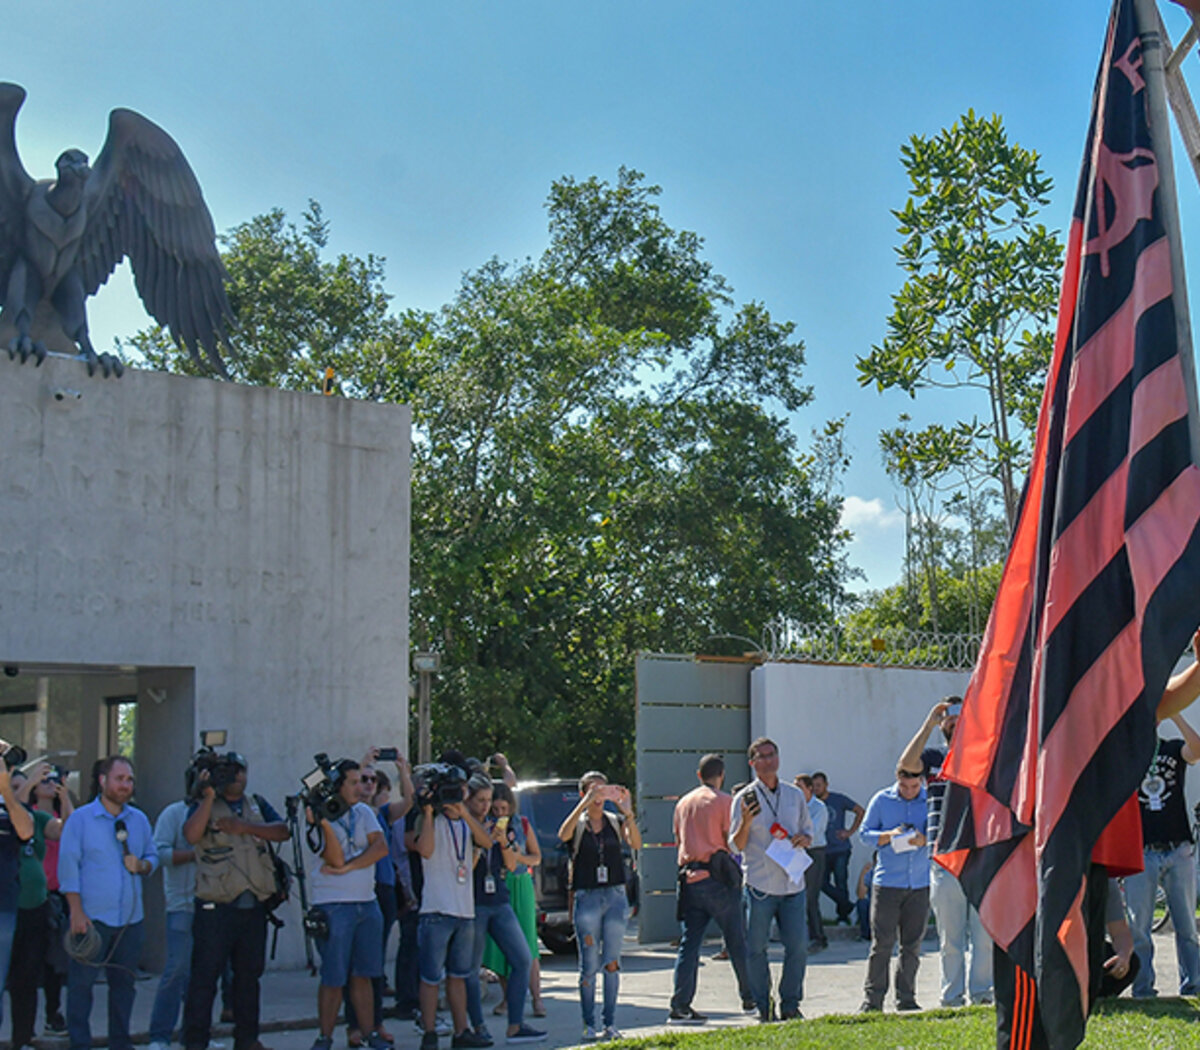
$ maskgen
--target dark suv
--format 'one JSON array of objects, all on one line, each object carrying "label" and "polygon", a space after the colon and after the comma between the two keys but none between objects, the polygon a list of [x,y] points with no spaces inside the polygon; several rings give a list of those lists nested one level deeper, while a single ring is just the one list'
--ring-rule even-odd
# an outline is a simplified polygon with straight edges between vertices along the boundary
[{"label": "dark suv", "polygon": [[[579,801],[578,782],[574,780],[557,779],[521,783],[516,790],[519,813],[528,819],[535,832],[542,855],[542,865],[532,869],[538,909],[538,931],[543,942],[552,953],[564,953],[574,951],[574,932],[569,910],[568,879],[569,846],[558,838],[558,829]],[[638,887],[635,858],[626,844],[623,850],[626,863],[626,886],[634,915],[637,907]],[[615,810],[612,803],[607,803],[606,808]]]}]

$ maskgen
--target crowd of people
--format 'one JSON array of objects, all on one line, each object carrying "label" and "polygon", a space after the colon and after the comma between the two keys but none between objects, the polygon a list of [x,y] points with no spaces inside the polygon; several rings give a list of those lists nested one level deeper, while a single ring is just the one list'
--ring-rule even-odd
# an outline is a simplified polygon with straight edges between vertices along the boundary
[{"label": "crowd of people", "polygon": [[[233,1027],[233,1050],[265,1050],[259,1039],[261,982],[273,909],[287,896],[277,848],[298,833],[308,841],[310,907],[304,921],[320,955],[315,1050],[329,1050],[343,1010],[349,1047],[387,1050],[395,1043],[385,1017],[414,1022],[424,1050],[448,1035],[452,1049],[491,1047],[481,973],[499,981],[506,1043],[535,1043],[547,1036],[526,1019],[544,1017],[532,872],[543,862],[536,833],[517,803],[515,774],[502,754],[491,757],[492,769],[455,751],[444,752],[430,783],[418,782],[399,750],[370,748],[361,760],[342,759],[322,767],[329,791],[288,799],[288,820],[248,786],[249,763],[238,752],[212,753],[190,766],[183,796],[150,821],[132,802],[134,764],[120,754],[104,758],[92,770],[92,799],[75,808],[61,771],[43,761],[17,768],[0,761],[0,980],[11,992],[13,1050],[32,1046],[40,988],[44,996],[44,1033],[67,1036],[72,1050],[91,1047],[92,988],[101,974],[108,985],[107,1045],[126,1050],[144,934],[143,882],[161,867],[165,897],[166,961],[150,1015],[151,1050],[167,1050],[176,1036],[186,1050],[210,1048],[215,1007]],[[869,944],[861,1011],[881,1011],[891,989],[897,1011],[917,1010],[916,977],[931,909],[938,931],[941,1006],[996,1003],[1002,1021],[1011,1007],[1014,975],[956,880],[932,859],[946,787],[941,770],[961,712],[960,697],[937,702],[897,758],[894,781],[863,805],[831,788],[824,771],[782,778],[779,746],[762,736],[748,747],[749,781],[725,792],[726,761],[715,753],[699,759],[696,787],[679,798],[674,813],[680,931],[668,1023],[700,1024],[708,1019],[693,1007],[702,943],[711,923],[721,932],[742,1009],[764,1022],[800,1018],[809,956],[829,944],[819,897],[830,898],[834,923],[855,924]],[[1200,693],[1200,632],[1195,665],[1173,679],[1158,711],[1179,730],[1180,739],[1161,739],[1138,796],[1145,868],[1118,881],[1095,865],[1092,909],[1108,938],[1094,994],[1157,995],[1151,934],[1156,890],[1164,886],[1174,927],[1181,995],[1200,994],[1200,944],[1197,939],[1195,842],[1184,794],[1186,770],[1200,759],[1200,737],[1180,712]],[[642,846],[630,791],[592,770],[578,780],[578,802],[555,830],[569,858],[570,901],[579,959],[578,993],[583,1042],[616,1039],[621,953],[628,915],[626,853]],[[783,949],[778,982],[772,982],[767,946],[774,928]],[[851,887],[849,860],[856,839],[872,852]],[[383,967],[393,929],[399,937],[389,991]]]},{"label": "crowd of people", "polygon": [[[957,879],[933,859],[947,785],[941,771],[962,710],[962,698],[952,695],[935,704],[897,759],[894,783],[874,793],[865,809],[847,796],[830,791],[826,773],[797,774],[792,785],[779,777],[780,755],[775,741],[761,736],[748,747],[751,781],[724,793],[725,764],[720,755],[703,755],[696,774],[701,784],[678,800],[673,819],[679,872],[678,913],[682,931],[675,967],[669,1023],[699,1025],[708,1019],[693,1008],[701,942],[711,923],[720,929],[744,1010],[763,1022],[800,1017],[808,954],[828,946],[819,894],[829,896],[837,924],[858,921],[861,938],[870,941],[860,1012],[881,1012],[892,983],[891,960],[896,955],[893,996],[897,1011],[917,1011],[916,978],[931,911],[937,925],[941,1007],[997,1003],[1003,1030],[1011,1030],[1014,977],[1008,955],[996,948]],[[1196,840],[1185,802],[1185,771],[1200,759],[1200,736],[1180,712],[1200,694],[1200,631],[1192,641],[1197,661],[1170,681],[1158,710],[1160,721],[1172,720],[1181,737],[1159,740],[1154,759],[1119,829],[1123,837],[1143,842],[1143,868],[1135,873],[1103,864],[1102,843],[1093,857],[1091,911],[1097,916],[1093,936],[1097,949],[1092,998],[1119,994],[1131,985],[1134,998],[1156,997],[1152,928],[1157,891],[1164,889],[1174,931],[1181,996],[1200,995],[1200,944],[1196,924],[1197,889]],[[850,844],[855,835],[873,853],[860,872],[854,898],[848,888]],[[772,989],[766,948],[774,924],[784,951],[778,986]]]}]

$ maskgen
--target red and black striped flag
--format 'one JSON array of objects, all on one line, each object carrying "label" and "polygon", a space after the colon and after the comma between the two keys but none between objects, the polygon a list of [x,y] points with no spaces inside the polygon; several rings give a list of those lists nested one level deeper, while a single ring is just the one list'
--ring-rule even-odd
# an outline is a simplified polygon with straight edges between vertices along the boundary
[{"label": "red and black striped flag", "polygon": [[[1173,272],[1171,241],[1177,230],[1172,195],[1163,191],[1170,156],[1154,152],[1141,31],[1133,0],[1115,0],[1094,93],[1093,112],[1068,245],[1054,351],[1040,413],[1033,460],[1001,583],[944,770],[949,780],[937,859],[959,878],[992,936],[1036,989],[1047,1042],[1057,1050],[1081,1042],[1088,1009],[1088,948],[1082,912],[1084,882],[1098,842],[1134,794],[1154,753],[1156,707],[1174,664],[1200,620],[1200,473],[1194,455],[1194,389],[1181,274]],[[1123,843],[1136,871],[1142,864],[1137,826]]]}]

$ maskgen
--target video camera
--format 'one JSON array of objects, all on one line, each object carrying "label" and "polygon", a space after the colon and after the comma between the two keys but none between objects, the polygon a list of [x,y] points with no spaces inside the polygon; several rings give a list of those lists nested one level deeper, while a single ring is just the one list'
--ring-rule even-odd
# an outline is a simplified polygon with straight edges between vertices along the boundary
[{"label": "video camera", "polygon": [[3,758],[6,768],[10,772],[28,761],[28,754],[26,750],[18,745],[14,744],[8,744],[7,750],[4,751]]},{"label": "video camera", "polygon": [[340,789],[346,775],[339,762],[331,762],[326,753],[318,753],[313,757],[317,767],[301,779],[303,787],[299,794],[300,799],[311,811],[315,820],[326,819],[332,821],[337,819],[350,808],[340,794]]},{"label": "video camera", "polygon": [[413,768],[412,777],[418,806],[431,805],[435,811],[440,811],[445,805],[463,802],[463,788],[467,781],[467,775],[461,767],[445,763],[430,763]]},{"label": "video camera", "polygon": [[205,786],[211,785],[218,794],[232,784],[240,771],[248,768],[245,758],[236,751],[221,752],[216,749],[224,746],[227,740],[226,730],[201,731],[201,747],[192,757],[185,779],[187,793],[190,798],[198,798]]}]

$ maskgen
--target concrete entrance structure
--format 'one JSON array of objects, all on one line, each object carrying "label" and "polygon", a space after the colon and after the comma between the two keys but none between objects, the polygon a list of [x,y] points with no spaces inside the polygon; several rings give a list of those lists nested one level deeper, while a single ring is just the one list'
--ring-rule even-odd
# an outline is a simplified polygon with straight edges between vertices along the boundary
[{"label": "concrete entrance structure", "polygon": [[[41,369],[12,363],[0,356],[0,662],[18,673],[0,678],[0,734],[19,733],[28,750],[75,751],[64,763],[87,775],[93,760],[115,746],[116,706],[133,703],[137,718],[127,718],[139,771],[138,802],[152,817],[181,791],[183,771],[203,729],[228,729],[230,745],[250,758],[252,786],[281,806],[318,751],[358,756],[370,743],[407,743],[410,427],[409,409],[132,370],[120,381],[88,379],[81,363],[50,358]],[[280,962],[300,960],[299,914],[294,909],[280,943]]]}]

